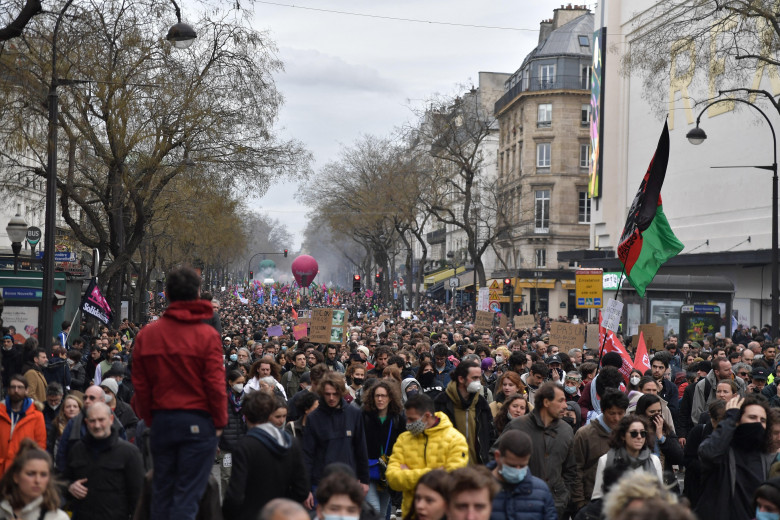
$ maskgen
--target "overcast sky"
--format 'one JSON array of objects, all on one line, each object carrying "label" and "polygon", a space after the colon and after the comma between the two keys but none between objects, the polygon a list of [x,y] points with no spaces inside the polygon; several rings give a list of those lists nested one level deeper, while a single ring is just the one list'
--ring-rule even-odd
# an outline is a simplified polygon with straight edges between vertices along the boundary
[{"label": "overcast sky", "polygon": [[[396,127],[411,119],[410,106],[416,106],[435,93],[453,94],[459,84],[476,85],[479,71],[514,72],[528,53],[537,45],[539,21],[552,17],[554,9],[562,5],[561,0],[387,0],[383,2],[360,0],[283,0],[266,2],[255,0],[255,28],[269,30],[278,47],[286,70],[275,78],[285,100],[278,124],[283,136],[299,139],[313,154],[315,175],[321,166],[337,157],[341,146],[352,144],[361,134],[388,135]],[[290,249],[295,250],[300,246],[309,208],[297,203],[293,197],[298,188],[294,182],[274,185],[264,197],[251,201],[251,208],[283,221],[295,237]],[[415,19],[434,23],[394,20],[388,18]],[[467,27],[462,25],[475,25],[516,29]],[[594,11],[595,3],[571,2],[588,5]]]}]

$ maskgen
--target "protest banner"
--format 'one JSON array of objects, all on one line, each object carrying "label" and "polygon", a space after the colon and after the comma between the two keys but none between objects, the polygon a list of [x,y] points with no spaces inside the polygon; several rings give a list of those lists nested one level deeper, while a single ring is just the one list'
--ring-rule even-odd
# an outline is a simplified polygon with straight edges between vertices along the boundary
[{"label": "protest banner", "polygon": [[598,324],[587,324],[586,344],[587,348],[594,351],[598,351],[600,347],[599,338],[599,328]]},{"label": "protest banner", "polygon": [[479,309],[476,313],[475,326],[475,330],[482,331],[486,330],[491,332],[493,328],[493,321],[495,313],[488,311],[479,311]]},{"label": "protest banner", "polygon": [[298,324],[293,327],[293,335],[296,340],[299,340],[304,337],[308,336],[308,328],[307,324]]},{"label": "protest banner", "polygon": [[333,311],[329,309],[313,309],[311,312],[310,337],[310,341],[317,343],[330,343],[332,325]]},{"label": "protest banner", "polygon": [[653,350],[658,351],[664,349],[664,330],[663,326],[653,323],[651,324],[640,324],[638,327],[638,333],[632,337],[632,350],[636,351],[639,341],[639,334],[643,333],[646,348],[648,352]]},{"label": "protest banner", "polygon": [[534,315],[524,315],[520,316],[515,316],[513,320],[515,329],[524,329],[533,327],[535,324],[535,319]]}]

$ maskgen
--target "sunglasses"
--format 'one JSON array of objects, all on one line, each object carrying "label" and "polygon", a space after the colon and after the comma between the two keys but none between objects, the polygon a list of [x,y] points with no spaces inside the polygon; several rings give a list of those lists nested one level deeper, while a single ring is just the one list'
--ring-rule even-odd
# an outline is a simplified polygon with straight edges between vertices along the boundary
[{"label": "sunglasses", "polygon": [[637,430],[633,430],[628,432],[632,438],[638,438],[636,437],[646,438],[647,434],[648,433],[644,430],[636,431]]},{"label": "sunglasses", "polygon": [[738,375],[742,377],[747,377],[749,374],[746,372],[740,372]]}]

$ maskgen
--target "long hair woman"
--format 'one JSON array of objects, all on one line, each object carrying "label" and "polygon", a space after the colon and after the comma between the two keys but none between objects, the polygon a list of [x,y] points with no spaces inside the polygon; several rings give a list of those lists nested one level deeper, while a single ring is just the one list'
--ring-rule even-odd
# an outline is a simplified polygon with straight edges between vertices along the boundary
[{"label": "long hair woman", "polygon": [[367,453],[369,461],[369,489],[365,499],[378,512],[381,518],[385,518],[390,502],[390,493],[385,479],[384,470],[398,436],[405,431],[406,425],[398,385],[393,381],[382,379],[377,381],[367,391],[362,404]]},{"label": "long hair woman", "polygon": [[53,476],[53,466],[51,456],[45,451],[40,449],[32,439],[24,439],[13,462],[0,481],[0,493],[2,497],[0,504],[0,520],[68,520],[68,515],[59,509],[60,499]]},{"label": "long hair woman", "polygon": [[75,395],[71,394],[63,399],[60,410],[47,429],[47,451],[54,457],[57,452],[62,434],[69,421],[78,415],[83,410],[83,401]]},{"label": "long hair woman", "polygon": [[512,371],[507,371],[496,380],[495,391],[495,400],[489,406],[495,419],[498,415],[502,404],[506,396],[517,394],[526,394],[525,386],[522,381],[520,375]]},{"label": "long hair woman", "polygon": [[660,484],[663,485],[663,477],[660,459],[652,451],[651,447],[655,445],[654,430],[646,417],[635,414],[631,414],[624,417],[613,431],[610,441],[610,450],[599,458],[593,492],[592,499],[601,498],[603,494],[603,476],[605,468],[617,465],[625,467],[632,470],[641,469],[657,477]]},{"label": "long hair woman", "polygon": [[414,494],[414,499],[412,508],[404,518],[404,520],[440,520],[444,518],[446,514],[448,505],[447,498],[449,496],[451,484],[451,477],[445,470],[437,469],[424,474],[418,481],[415,487]]},{"label": "long hair woman", "polygon": [[517,393],[505,398],[503,403],[499,409],[494,421],[497,432],[500,435],[508,423],[512,420],[523,415],[527,415],[530,411],[530,406],[525,396]]}]

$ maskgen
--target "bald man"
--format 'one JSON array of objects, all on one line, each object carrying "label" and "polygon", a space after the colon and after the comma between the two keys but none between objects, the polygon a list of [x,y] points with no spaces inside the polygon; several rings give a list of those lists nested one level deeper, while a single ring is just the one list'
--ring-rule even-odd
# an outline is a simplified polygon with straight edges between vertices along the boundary
[{"label": "bald man", "polygon": [[259,520],[310,520],[308,513],[300,504],[291,500],[283,498],[277,498],[267,503],[260,513]]}]

